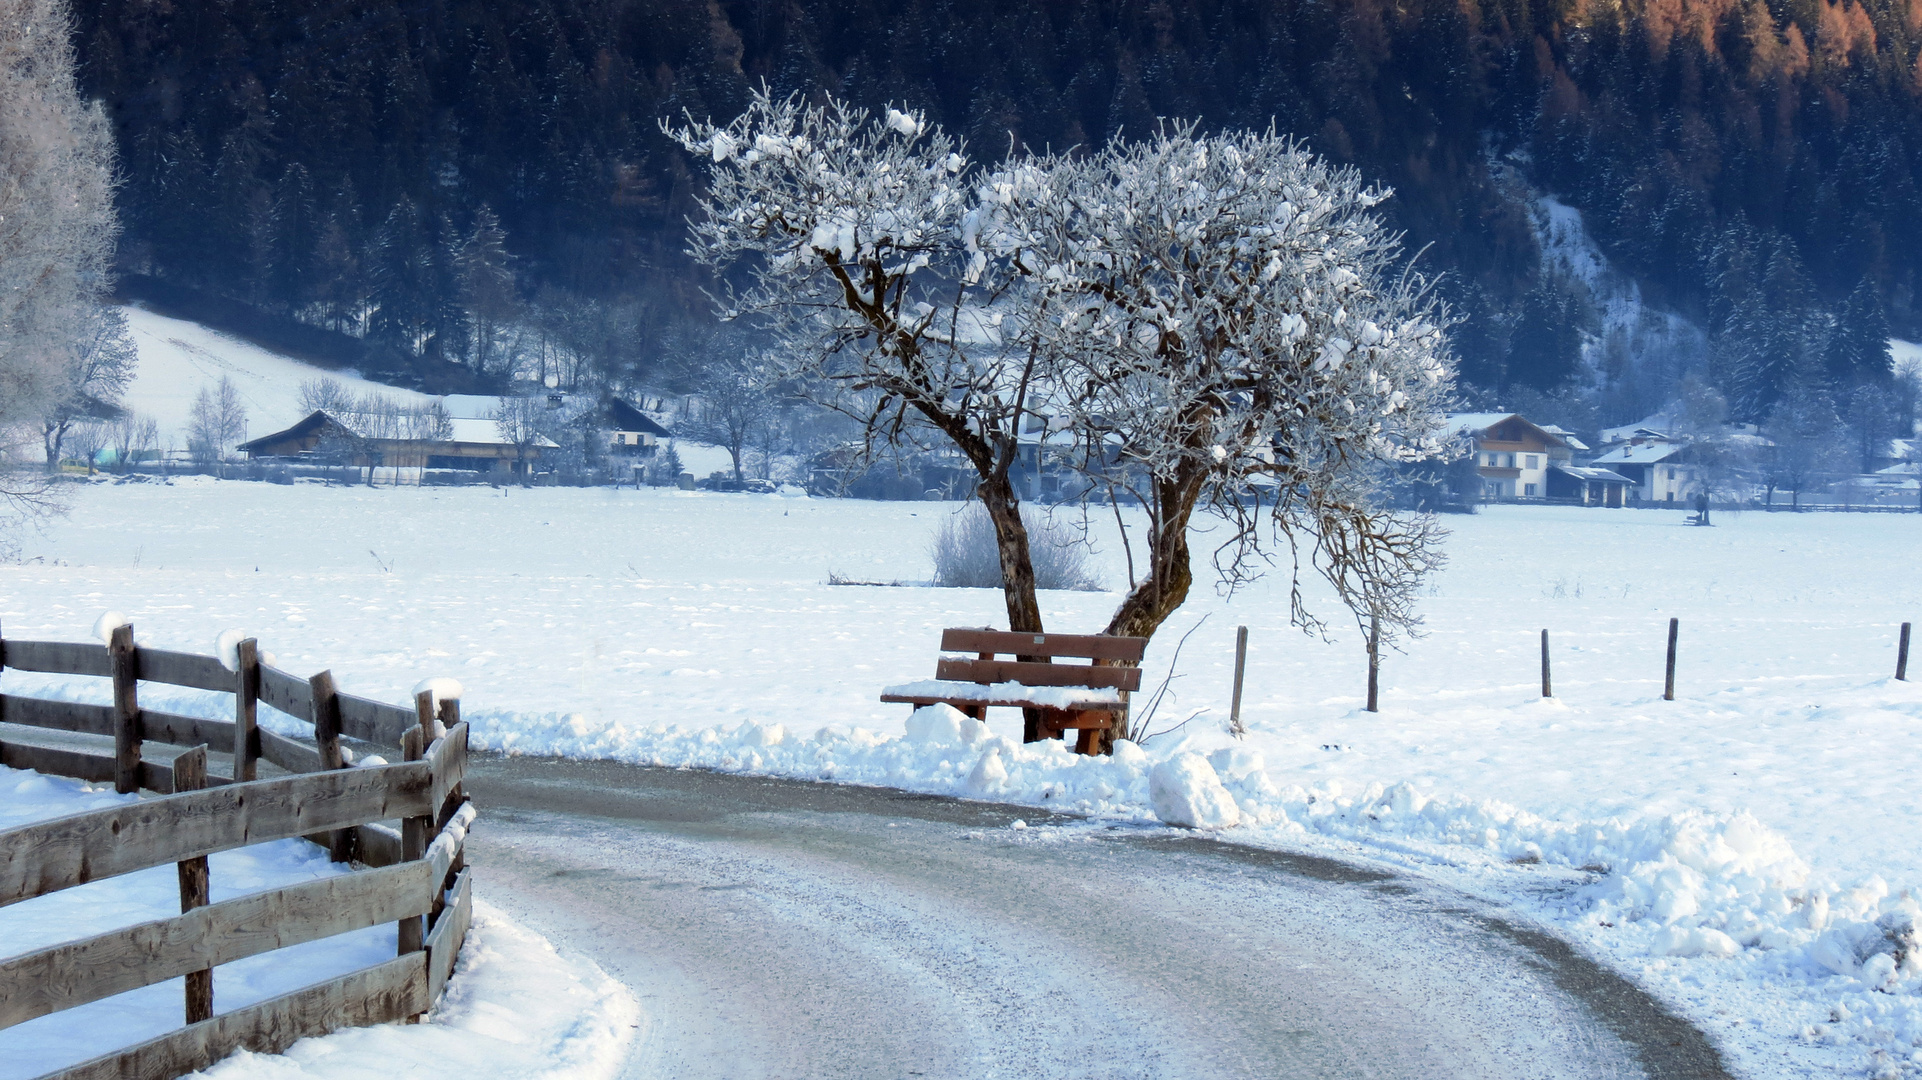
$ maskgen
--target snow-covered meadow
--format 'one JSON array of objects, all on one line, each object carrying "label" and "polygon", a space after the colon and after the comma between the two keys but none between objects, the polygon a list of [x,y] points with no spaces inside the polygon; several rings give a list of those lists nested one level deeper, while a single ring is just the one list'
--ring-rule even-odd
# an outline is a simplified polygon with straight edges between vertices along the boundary
[{"label": "snow-covered meadow", "polygon": [[[1325,643],[1289,629],[1283,577],[1225,599],[1203,587],[1149,649],[1148,683],[1167,673],[1177,639],[1206,614],[1181,653],[1167,720],[1209,708],[1184,728],[1102,760],[1077,758],[1053,743],[1022,747],[1012,712],[982,730],[926,718],[905,738],[907,708],[877,703],[881,686],[930,676],[941,627],[1003,622],[998,592],[826,584],[829,574],[880,583],[926,579],[928,537],[956,504],[856,502],[652,491],[332,488],[185,480],[79,488],[72,517],[29,539],[26,564],[0,569],[0,614],[7,636],[85,638],[102,609],[125,611],[147,643],[206,651],[221,630],[242,627],[299,674],[331,666],[345,690],[400,701],[424,674],[460,678],[478,746],[775,773],[1027,802],[1154,822],[1153,772],[1239,822],[1223,836],[1393,862],[1513,903],[1628,971],[1704,1025],[1749,1076],[1922,1074],[1922,956],[1909,956],[1922,872],[1914,764],[1922,747],[1922,686],[1892,680],[1896,625],[1922,615],[1914,565],[1922,519],[1910,516],[1718,514],[1715,529],[1685,528],[1682,511],[1503,508],[1452,520],[1451,562],[1424,602],[1430,632],[1384,662],[1382,713],[1361,711],[1366,660],[1352,627]],[[1117,598],[1111,593],[1044,593],[1050,630],[1098,631]],[[1251,627],[1244,743],[1224,733],[1236,624]],[[1682,620],[1677,701],[1661,701],[1666,619]],[[9,690],[98,695],[86,682],[7,672]],[[1110,589],[1126,584],[1118,543],[1097,518],[1098,563]],[[1539,699],[1538,632],[1551,630],[1556,699]],[[154,701],[183,710],[206,704],[152,687]]]}]

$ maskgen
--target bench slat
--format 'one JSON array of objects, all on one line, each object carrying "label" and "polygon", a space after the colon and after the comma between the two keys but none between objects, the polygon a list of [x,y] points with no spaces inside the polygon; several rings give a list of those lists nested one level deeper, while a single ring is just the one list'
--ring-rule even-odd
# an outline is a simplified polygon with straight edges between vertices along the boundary
[{"label": "bench slat", "polygon": [[991,653],[1031,656],[1063,656],[1129,662],[1138,662],[1145,656],[1146,638],[1099,635],[1034,634],[971,628],[948,628],[943,631],[940,648],[946,652]]},{"label": "bench slat", "polygon": [[[1077,705],[1071,710],[1060,710],[1048,707],[1058,717],[1050,722],[1060,728],[1112,728],[1114,721],[1113,712],[1127,707],[1119,703],[1087,703]],[[1032,707],[1034,702],[1016,699],[1002,699],[986,700],[944,697],[929,695],[902,695],[884,694],[880,700],[884,703],[904,703],[920,706],[945,703],[963,710],[974,707]]]},{"label": "bench slat", "polygon": [[1137,667],[1102,667],[1010,661],[951,658],[944,657],[937,664],[936,679],[987,684],[1013,682],[1034,686],[1108,688],[1135,692],[1141,687],[1142,671]]}]

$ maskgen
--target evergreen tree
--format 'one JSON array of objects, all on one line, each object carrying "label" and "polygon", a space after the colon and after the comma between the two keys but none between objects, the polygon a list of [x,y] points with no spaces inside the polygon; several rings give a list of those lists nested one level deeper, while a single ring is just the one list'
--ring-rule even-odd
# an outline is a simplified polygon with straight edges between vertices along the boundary
[{"label": "evergreen tree", "polygon": [[1866,385],[1886,387],[1894,370],[1890,342],[1891,333],[1886,314],[1872,282],[1865,277],[1854,289],[1830,333],[1825,358],[1828,375],[1836,388],[1845,389]]}]

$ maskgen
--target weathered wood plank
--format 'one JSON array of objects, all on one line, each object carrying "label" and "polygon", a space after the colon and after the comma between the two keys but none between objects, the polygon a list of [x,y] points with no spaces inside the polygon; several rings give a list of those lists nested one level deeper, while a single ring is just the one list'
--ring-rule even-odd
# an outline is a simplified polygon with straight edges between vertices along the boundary
[{"label": "weathered wood plank", "polygon": [[167,1080],[209,1066],[241,1048],[268,1055],[282,1051],[300,1039],[345,1028],[391,1022],[415,1015],[427,1008],[427,953],[417,953],[223,1015],[48,1075],[41,1080]]},{"label": "weathered wood plank", "polygon": [[429,1007],[436,1004],[456,964],[459,951],[472,922],[472,871],[463,870],[455,882],[452,901],[443,912],[426,938],[426,954],[429,958],[429,984],[427,998]]},{"label": "weathered wood plank", "polygon": [[336,698],[340,709],[341,731],[346,736],[386,747],[399,747],[404,732],[417,724],[417,717],[412,710],[340,692]]},{"label": "weathered wood plank", "polygon": [[992,653],[1026,656],[1064,656],[1138,663],[1145,656],[1146,638],[1097,635],[1032,634],[968,628],[950,628],[943,631],[940,649],[947,652]]},{"label": "weathered wood plank", "polygon": [[435,741],[427,750],[426,757],[434,775],[433,799],[436,814],[450,795],[458,790],[463,780],[466,765],[468,728],[465,722],[459,722],[449,729],[445,735]]},{"label": "weathered wood plank", "polygon": [[0,906],[92,881],[236,847],[430,812],[434,780],[429,764],[405,763],[234,784],[30,824],[0,835]]},{"label": "weathered wood plank", "polygon": [[0,763],[14,769],[31,769],[45,774],[64,776],[96,783],[112,782],[115,774],[115,759],[111,755],[93,754],[81,751],[13,742],[0,742]]},{"label": "weathered wood plank", "polygon": [[988,684],[1014,682],[1030,686],[1114,688],[1133,692],[1141,687],[1142,671],[1139,667],[1105,667],[954,658],[942,658],[937,665],[936,679]]},{"label": "weathered wood plank", "polygon": [[0,694],[0,721],[48,729],[102,735],[114,734],[112,706],[42,699],[15,695]]},{"label": "weathered wood plank", "polygon": [[101,644],[20,640],[8,639],[4,646],[4,666],[17,670],[107,677],[112,674],[107,649]]},{"label": "weathered wood plank", "polygon": [[195,654],[140,647],[136,649],[139,676],[140,680],[221,692],[234,692],[237,676],[225,668],[216,658]]},{"label": "weathered wood plank", "polygon": [[298,741],[259,727],[256,731],[261,749],[261,757],[290,772],[309,773],[320,771],[321,761],[317,750]]},{"label": "weathered wood plank", "polygon": [[388,868],[338,875],[195,908],[179,916],[151,921],[0,961],[0,1029],[100,999],[254,955],[427,912],[440,884],[433,863],[414,862]]},{"label": "weathered wood plank", "polygon": [[403,861],[402,835],[399,831],[377,823],[370,823],[356,827],[357,838],[356,842],[357,860],[364,865],[377,868],[394,865]]},{"label": "weathered wood plank", "polygon": [[187,746],[206,744],[212,750],[231,754],[234,744],[234,723],[228,720],[191,717],[151,710],[141,709],[139,713],[139,737],[144,741]]},{"label": "weathered wood plank", "polygon": [[259,667],[260,683],[259,700],[286,714],[311,723],[313,719],[311,691],[307,680],[298,678],[263,662]]}]

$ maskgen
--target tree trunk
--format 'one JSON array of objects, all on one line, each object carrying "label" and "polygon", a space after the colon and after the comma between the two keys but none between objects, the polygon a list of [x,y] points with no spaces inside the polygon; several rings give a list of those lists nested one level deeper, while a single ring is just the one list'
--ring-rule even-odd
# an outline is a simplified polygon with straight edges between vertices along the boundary
[{"label": "tree trunk", "polygon": [[[1162,521],[1151,529],[1148,544],[1147,573],[1124,598],[1103,633],[1112,636],[1149,637],[1184,603],[1193,582],[1188,526],[1195,505],[1202,493],[1204,476],[1198,469],[1194,475],[1156,483],[1156,499],[1162,510]],[[1099,753],[1110,753],[1120,733],[1115,727],[1100,731],[1096,748]]]},{"label": "tree trunk", "polygon": [[1038,603],[1035,577],[1025,525],[1021,519],[1019,503],[1008,478],[1003,475],[984,479],[977,492],[995,528],[1010,630],[1014,632],[1041,633],[1044,627]]}]

